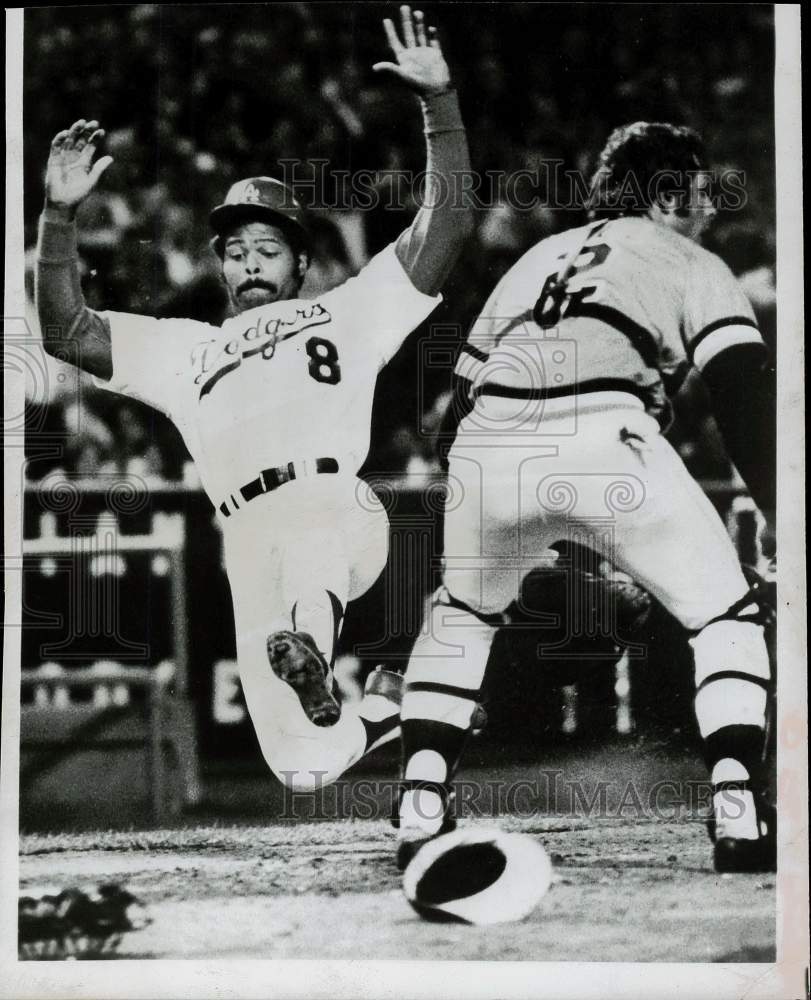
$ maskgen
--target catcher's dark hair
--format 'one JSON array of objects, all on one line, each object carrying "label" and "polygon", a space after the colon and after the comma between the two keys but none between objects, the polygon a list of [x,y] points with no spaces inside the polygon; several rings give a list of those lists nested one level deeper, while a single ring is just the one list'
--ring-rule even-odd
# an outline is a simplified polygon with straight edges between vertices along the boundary
[{"label": "catcher's dark hair", "polygon": [[676,197],[676,214],[686,215],[691,178],[705,169],[706,155],[704,144],[698,133],[689,127],[663,123],[636,122],[614,129],[599,156],[597,167],[591,179],[586,208],[590,219],[645,215],[653,205]]}]

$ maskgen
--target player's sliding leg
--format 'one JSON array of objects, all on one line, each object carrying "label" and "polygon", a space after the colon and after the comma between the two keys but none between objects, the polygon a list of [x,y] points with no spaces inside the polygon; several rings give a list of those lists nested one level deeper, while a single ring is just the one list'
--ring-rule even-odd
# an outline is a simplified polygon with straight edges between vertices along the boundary
[{"label": "player's sliding leg", "polygon": [[[343,614],[343,601],[334,591],[316,586],[301,584],[299,589],[292,591],[300,595],[293,599],[288,589],[285,595],[285,604],[289,609],[281,620],[273,624],[267,638],[267,652],[269,663],[275,674],[296,692],[304,712],[310,721],[319,726],[332,726],[341,715],[340,703],[335,695],[332,669],[337,641]],[[345,571],[341,595],[345,600],[348,576]]]},{"label": "player's sliding leg", "polygon": [[[380,544],[371,546],[371,560],[360,554],[369,552],[369,522],[360,510],[356,517],[346,519],[344,532],[333,531],[319,539],[317,573],[318,582],[312,581],[313,563],[302,559],[301,551],[288,545],[285,549],[282,590],[284,605],[290,608],[289,623],[294,633],[273,631],[268,641],[269,658],[274,672],[295,690],[307,717],[317,725],[330,726],[340,717],[341,709],[335,690],[333,670],[337,644],[348,599],[359,596],[358,587],[368,588],[385,561],[385,551]],[[357,712],[366,732],[363,752],[367,752],[397,737],[399,730],[399,704],[402,688],[401,676],[388,671],[377,671],[369,679]],[[274,656],[275,648],[293,646],[286,655]],[[379,518],[372,516],[372,528],[380,528]]]},{"label": "player's sliding leg", "polygon": [[[267,630],[264,624],[249,629],[238,625],[237,652],[241,681],[246,704],[265,761],[280,781],[295,791],[311,791],[334,781],[369,751],[396,737],[399,732],[399,684],[380,683],[380,675],[373,673],[367,683],[366,693],[359,705],[345,706],[336,722],[329,726],[317,726],[306,716],[296,690],[278,676],[271,666],[266,652]],[[401,679],[383,672],[386,679],[397,682]]]},{"label": "player's sliding leg", "polygon": [[[371,674],[360,706],[347,706],[330,725],[316,724],[305,709],[305,701],[312,707],[327,690],[332,698],[331,664],[345,604],[366,591],[385,566],[388,538],[385,512],[357,506],[353,484],[319,482],[303,490],[291,484],[269,500],[267,513],[256,505],[245,509],[228,524],[225,543],[234,606],[239,667],[246,702],[265,760],[277,776],[292,789],[310,790],[335,780],[367,752],[398,736],[401,680],[385,671]],[[302,684],[296,676],[297,657],[305,664]],[[311,682],[316,696],[302,696]],[[280,528],[271,534],[269,524]]]},{"label": "player's sliding leg", "polygon": [[[264,757],[278,778],[289,787],[298,791],[314,790],[335,780],[367,753],[399,736],[399,708],[402,692],[402,676],[388,671],[375,671],[368,677],[362,701],[356,706],[345,707],[327,721],[313,710],[324,704],[339,706],[333,691],[332,671],[324,655],[334,658],[334,636],[338,633],[340,622],[338,601],[329,600],[334,612],[324,615],[324,606],[308,605],[317,612],[308,624],[324,643],[319,649],[309,631],[275,630],[268,634],[266,625],[238,630],[238,649],[241,677],[246,700]],[[297,613],[289,624],[298,627],[301,623]]]},{"label": "player's sliding leg", "polygon": [[449,812],[450,784],[469,736],[494,633],[493,627],[451,597],[443,586],[432,597],[424,626],[412,652],[408,667],[401,711],[403,774],[398,806],[398,864],[403,868],[426,840],[453,827]]},{"label": "player's sliding leg", "polygon": [[[341,705],[336,694],[333,670],[337,644],[344,613],[342,600],[331,589],[311,590],[293,603],[289,622],[282,621],[289,628],[273,629],[267,640],[268,659],[275,674],[295,691],[308,718],[317,726],[333,726],[341,714]],[[365,753],[396,738],[399,733],[399,707],[402,694],[402,674],[377,668],[368,679],[357,712],[366,730]]]},{"label": "player's sliding leg", "polygon": [[336,531],[326,535],[320,532],[316,534],[320,544],[316,564],[309,546],[303,550],[297,546],[284,545],[281,552],[281,577],[282,613],[271,622],[267,640],[267,656],[274,673],[295,691],[307,718],[317,726],[332,726],[341,715],[340,703],[335,695],[332,669],[337,641],[349,592],[350,574],[341,537]]}]

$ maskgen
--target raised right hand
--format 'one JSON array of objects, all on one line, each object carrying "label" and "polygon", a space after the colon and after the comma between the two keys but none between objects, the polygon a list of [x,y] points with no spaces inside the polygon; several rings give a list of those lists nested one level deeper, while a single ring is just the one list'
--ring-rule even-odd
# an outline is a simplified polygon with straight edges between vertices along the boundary
[{"label": "raised right hand", "polygon": [[84,200],[97,183],[102,174],[113,161],[113,157],[105,156],[93,163],[94,154],[105,134],[96,121],[87,122],[83,119],[74,123],[70,129],[58,133],[52,141],[45,179],[46,203],[51,206],[73,209]]},{"label": "raised right hand", "polygon": [[382,22],[390,45],[397,62],[378,62],[372,67],[375,72],[386,72],[397,77],[421,97],[425,98],[448,91],[452,87],[450,71],[443,55],[435,27],[426,27],[423,12],[418,10],[412,13],[410,6],[402,5],[400,9],[402,30],[404,42],[401,42],[392,21],[387,18]]}]

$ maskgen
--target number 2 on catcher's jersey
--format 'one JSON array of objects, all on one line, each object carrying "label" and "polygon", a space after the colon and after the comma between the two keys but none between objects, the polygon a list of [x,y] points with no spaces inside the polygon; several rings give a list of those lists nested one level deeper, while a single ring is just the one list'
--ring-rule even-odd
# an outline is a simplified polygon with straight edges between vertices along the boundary
[{"label": "number 2 on catcher's jersey", "polygon": [[341,372],[338,357],[337,349],[331,341],[318,337],[311,337],[306,343],[306,350],[310,360],[308,368],[310,376],[317,381],[334,385],[341,381]]},{"label": "number 2 on catcher's jersey", "polygon": [[[557,273],[547,276],[533,312],[536,322],[546,328],[556,325],[567,311],[573,312],[576,307],[597,290],[597,285],[587,286],[573,292],[560,288],[557,283]],[[583,246],[577,261],[572,268],[569,278],[602,264],[610,254],[611,248],[605,242]],[[556,297],[552,295],[557,288],[558,292]],[[585,256],[585,261],[579,262]]]}]

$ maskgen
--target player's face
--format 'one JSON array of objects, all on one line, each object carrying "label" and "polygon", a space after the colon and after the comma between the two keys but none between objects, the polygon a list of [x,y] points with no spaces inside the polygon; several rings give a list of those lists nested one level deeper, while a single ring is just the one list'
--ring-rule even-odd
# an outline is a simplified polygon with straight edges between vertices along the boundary
[{"label": "player's face", "polygon": [[223,274],[233,306],[239,312],[270,303],[297,297],[306,266],[306,256],[295,254],[282,230],[268,223],[256,221],[246,223],[236,228],[224,238]]},{"label": "player's face", "polygon": [[716,209],[713,203],[711,187],[711,176],[707,173],[701,173],[691,178],[690,195],[685,215],[672,214],[672,227],[685,236],[699,243],[703,235],[712,223],[716,213]]}]

